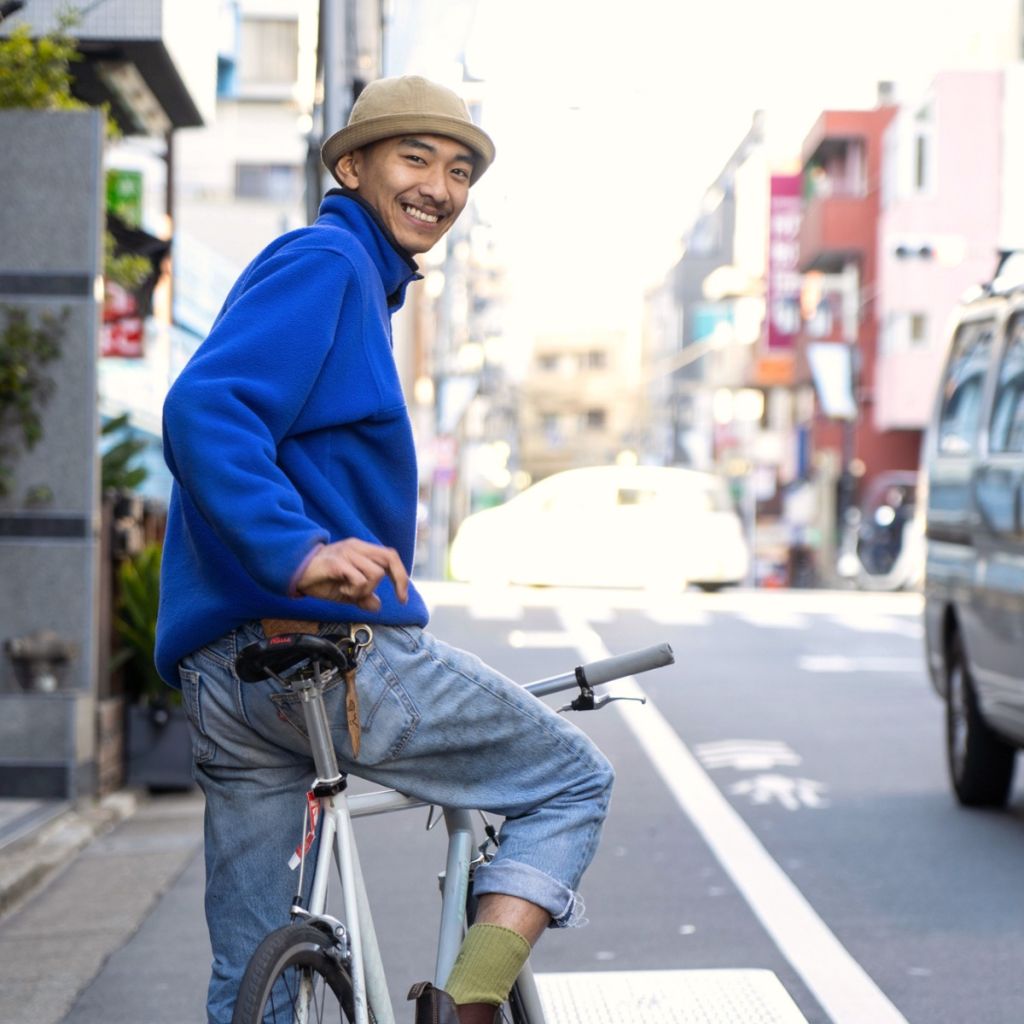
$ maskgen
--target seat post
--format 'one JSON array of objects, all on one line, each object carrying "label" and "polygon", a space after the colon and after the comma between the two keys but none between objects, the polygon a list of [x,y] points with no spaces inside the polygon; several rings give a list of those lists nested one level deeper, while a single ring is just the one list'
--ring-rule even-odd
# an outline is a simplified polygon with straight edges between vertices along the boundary
[{"label": "seat post", "polygon": [[301,698],[304,717],[311,746],[311,750],[319,782],[334,783],[340,781],[343,777],[338,765],[330,728],[322,696],[322,686],[318,669],[315,678],[304,678],[291,681],[291,687]]}]

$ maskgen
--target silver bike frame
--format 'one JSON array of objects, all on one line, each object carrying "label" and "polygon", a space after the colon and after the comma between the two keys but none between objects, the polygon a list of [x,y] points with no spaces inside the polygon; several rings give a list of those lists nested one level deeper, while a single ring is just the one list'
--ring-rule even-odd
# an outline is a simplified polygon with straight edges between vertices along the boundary
[{"label": "silver bike frame", "polygon": [[[325,915],[332,857],[340,874],[345,918],[344,931],[350,953],[355,1024],[370,1024],[368,1007],[372,1007],[377,1024],[396,1024],[351,824],[354,818],[427,806],[424,802],[387,789],[349,796],[343,787],[332,795],[320,797],[321,834],[307,913],[315,917]],[[439,989],[446,983],[463,939],[470,872],[476,850],[472,811],[447,808],[443,810],[448,842],[434,980]],[[539,697],[584,685],[592,686],[673,662],[671,647],[663,645],[611,658],[527,685],[526,689]],[[295,680],[291,688],[300,695],[317,776],[314,786],[343,784],[322,699],[322,680],[317,671],[313,679]],[[516,993],[529,1024],[545,1024],[545,1016],[528,962],[516,982]]]}]

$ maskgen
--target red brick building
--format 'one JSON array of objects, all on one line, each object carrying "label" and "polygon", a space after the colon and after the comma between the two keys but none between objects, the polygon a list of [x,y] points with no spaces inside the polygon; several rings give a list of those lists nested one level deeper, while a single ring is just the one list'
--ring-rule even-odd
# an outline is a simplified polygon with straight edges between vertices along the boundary
[{"label": "red brick building", "polygon": [[[873,413],[875,370],[879,332],[877,304],[877,261],[884,132],[898,109],[882,105],[871,111],[824,111],[805,139],[801,156],[804,204],[799,243],[799,266],[803,276],[802,325],[796,346],[796,377],[799,421],[807,472],[832,474],[840,487],[845,478],[853,499],[878,472],[895,469],[917,469],[920,439],[916,431],[878,431]],[[840,493],[837,512],[843,509],[843,497]]]}]

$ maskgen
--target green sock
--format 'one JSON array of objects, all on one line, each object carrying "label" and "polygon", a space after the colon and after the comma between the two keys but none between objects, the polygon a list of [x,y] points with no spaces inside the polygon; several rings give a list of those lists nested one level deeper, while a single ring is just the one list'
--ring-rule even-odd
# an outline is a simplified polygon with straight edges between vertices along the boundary
[{"label": "green sock", "polygon": [[506,1000],[513,985],[529,955],[531,947],[525,938],[510,929],[497,925],[482,923],[472,925],[466,935],[445,988],[457,1005],[480,1003],[499,1006]]}]

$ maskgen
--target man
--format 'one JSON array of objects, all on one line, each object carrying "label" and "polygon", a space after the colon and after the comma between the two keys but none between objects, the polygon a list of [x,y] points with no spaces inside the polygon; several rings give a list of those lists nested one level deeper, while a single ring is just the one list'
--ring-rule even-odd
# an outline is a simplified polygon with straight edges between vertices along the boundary
[{"label": "man", "polygon": [[209,336],[171,389],[164,408],[165,456],[174,477],[164,554],[156,662],[165,680],[181,688],[192,727],[196,777],[206,796],[206,913],[215,958],[207,1006],[210,1024],[229,1022],[240,977],[259,939],[287,919],[294,882],[285,867],[301,822],[302,795],[313,769],[294,696],[273,682],[241,685],[233,669],[237,650],[271,633],[370,624],[374,639],[357,672],[362,742],[357,757],[348,734],[342,685],[326,693],[341,768],[432,803],[482,808],[505,816],[496,858],[475,874],[479,918],[468,934],[444,993],[430,987],[417,1001],[417,1020],[491,1024],[531,947],[547,925],[570,926],[580,917],[576,886],[596,847],[610,792],[612,768],[583,734],[502,675],[424,632],[428,611],[411,580],[418,483],[412,433],[391,350],[390,319],[417,273],[413,255],[427,251],[449,230],[494,156],[494,146],[454,93],[419,77],[375,81],[359,96],[347,127],[327,139],[321,155],[342,188],[328,192],[315,225],[282,236],[256,257],[232,289]]}]

